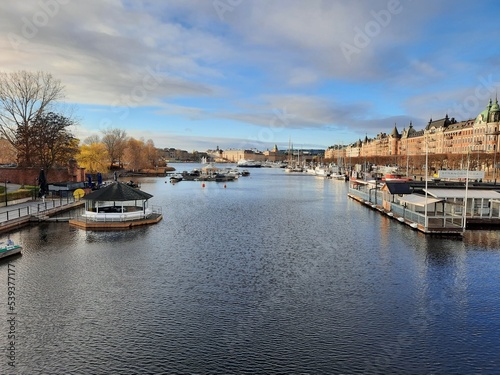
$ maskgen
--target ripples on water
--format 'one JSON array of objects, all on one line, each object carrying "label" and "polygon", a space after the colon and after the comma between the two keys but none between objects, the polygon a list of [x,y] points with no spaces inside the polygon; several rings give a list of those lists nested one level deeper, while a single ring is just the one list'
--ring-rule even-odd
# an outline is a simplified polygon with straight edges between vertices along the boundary
[{"label": "ripples on water", "polygon": [[[23,256],[16,259],[18,304],[18,373],[76,374],[103,373],[225,374],[446,373],[494,373],[500,366],[498,358],[500,321],[498,301],[500,246],[497,232],[469,232],[463,241],[427,238],[346,198],[346,183],[299,175],[286,175],[280,170],[254,170],[249,178],[227,184],[183,182],[175,185],[165,184],[163,179],[143,179],[142,189],[154,195],[151,203],[163,207],[164,220],[157,225],[123,232],[84,232],[59,223],[27,228],[12,236],[26,248]],[[0,270],[5,276],[7,264],[1,263]]]}]

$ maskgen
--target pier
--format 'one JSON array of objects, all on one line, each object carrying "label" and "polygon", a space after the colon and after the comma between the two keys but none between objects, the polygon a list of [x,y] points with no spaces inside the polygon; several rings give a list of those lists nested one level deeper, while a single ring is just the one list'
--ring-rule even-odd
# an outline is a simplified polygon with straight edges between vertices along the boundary
[{"label": "pier", "polygon": [[423,186],[421,182],[409,181],[402,181],[392,182],[351,180],[349,188],[348,196],[370,208],[375,209],[393,219],[425,234],[452,236],[461,236],[466,229],[475,228],[500,228],[500,194],[496,186],[480,185],[465,186],[462,182],[428,182]]},{"label": "pier", "polygon": [[71,197],[68,197],[63,199],[47,199],[44,201],[38,200],[36,201],[30,200],[12,204],[6,207],[0,207],[0,233],[2,233],[14,230],[34,222],[51,221],[69,221],[69,218],[65,219],[56,217],[54,216],[66,211],[81,207],[84,205],[83,201],[75,200]]}]

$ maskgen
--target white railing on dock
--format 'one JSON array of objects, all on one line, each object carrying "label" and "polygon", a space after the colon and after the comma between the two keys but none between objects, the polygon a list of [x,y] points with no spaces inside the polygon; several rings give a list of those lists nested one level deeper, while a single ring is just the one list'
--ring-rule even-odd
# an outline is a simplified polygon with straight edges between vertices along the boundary
[{"label": "white railing on dock", "polygon": [[154,215],[162,215],[162,208],[158,206],[152,206],[151,208],[147,208],[144,213],[144,211],[129,212],[119,213],[91,213],[87,212],[84,214],[77,217],[77,220],[88,222],[100,222],[104,223],[109,222],[122,222],[147,219]]},{"label": "white railing on dock", "polygon": [[75,198],[69,196],[63,198],[63,197],[52,199],[46,199],[42,202],[38,201],[31,202],[27,202],[21,206],[11,209],[3,209],[0,213],[0,223],[6,222],[12,220],[24,218],[30,216],[38,216],[51,210],[55,208],[62,207],[71,204],[75,202]]},{"label": "white railing on dock", "polygon": [[[405,221],[418,224],[425,228],[431,229],[454,229],[463,228],[463,216],[447,212],[440,211],[438,212],[428,212],[426,217],[424,213],[417,211],[413,211],[397,203],[390,203],[390,212],[404,219]],[[382,198],[378,193],[376,196],[374,192],[368,192],[352,188],[348,189],[350,194],[372,204],[382,205]]]}]

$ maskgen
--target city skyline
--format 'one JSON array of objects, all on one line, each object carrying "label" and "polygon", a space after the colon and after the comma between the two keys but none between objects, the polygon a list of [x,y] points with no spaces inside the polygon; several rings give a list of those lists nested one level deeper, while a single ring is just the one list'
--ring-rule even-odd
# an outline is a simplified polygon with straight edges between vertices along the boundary
[{"label": "city skyline", "polygon": [[2,71],[39,70],[50,73],[66,87],[66,106],[81,122],[74,134],[81,139],[109,128],[121,128],[134,138],[152,139],[158,148],[171,147],[189,150],[243,148],[270,149],[275,143],[282,150],[291,140],[297,148],[324,148],[336,144],[347,144],[391,130],[395,124],[400,132],[411,121],[416,128],[423,128],[430,120],[450,116],[460,121],[476,117],[497,93],[500,80],[494,73],[500,59],[492,34],[496,35],[495,21],[479,16],[470,23],[471,15],[497,14],[500,7],[497,2],[405,1],[250,1],[238,0],[188,1],[113,1],[76,3],[68,0],[29,1],[0,3],[0,44],[4,52],[0,58]]}]

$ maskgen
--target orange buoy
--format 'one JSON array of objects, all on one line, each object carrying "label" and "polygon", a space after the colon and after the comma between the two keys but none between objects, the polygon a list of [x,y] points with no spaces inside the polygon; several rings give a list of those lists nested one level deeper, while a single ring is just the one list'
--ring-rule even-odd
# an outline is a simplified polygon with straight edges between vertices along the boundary
[{"label": "orange buoy", "polygon": [[205,183],[202,183],[202,187],[204,188],[205,187]]}]

